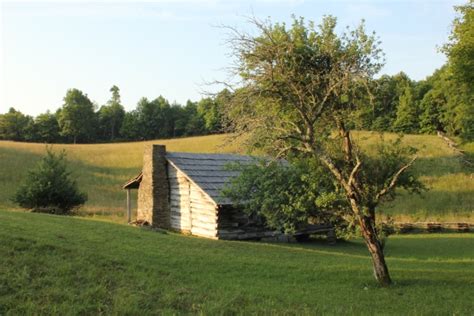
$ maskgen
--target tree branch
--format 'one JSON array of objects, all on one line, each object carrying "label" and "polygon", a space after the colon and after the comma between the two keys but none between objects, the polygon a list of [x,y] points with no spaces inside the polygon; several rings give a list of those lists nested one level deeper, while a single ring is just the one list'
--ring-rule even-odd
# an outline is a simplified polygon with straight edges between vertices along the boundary
[{"label": "tree branch", "polygon": [[389,185],[383,189],[376,195],[375,200],[375,204],[379,204],[378,203],[382,197],[392,191],[396,184],[399,178],[405,170],[407,170],[414,163],[418,156],[414,156],[412,160],[397,171],[393,177]]}]

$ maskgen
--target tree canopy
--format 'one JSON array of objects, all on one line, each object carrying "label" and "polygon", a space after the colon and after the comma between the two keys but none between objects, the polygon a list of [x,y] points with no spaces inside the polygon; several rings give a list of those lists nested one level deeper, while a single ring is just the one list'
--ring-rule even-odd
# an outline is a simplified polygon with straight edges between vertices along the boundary
[{"label": "tree canopy", "polygon": [[[396,142],[383,145],[375,158],[363,152],[351,137],[350,128],[353,124],[353,114],[359,111],[366,100],[373,101],[372,79],[383,65],[383,58],[378,39],[365,31],[364,23],[339,35],[336,31],[336,18],[327,15],[317,27],[313,22],[306,23],[303,18],[294,19],[291,26],[269,21],[251,20],[259,32],[257,37],[232,28],[231,47],[236,62],[235,71],[241,80],[232,99],[226,105],[225,114],[232,130],[248,135],[248,145],[253,148],[259,148],[276,157],[297,157],[319,163],[329,171],[339,190],[343,193],[353,219],[359,226],[373,260],[374,274],[381,285],[389,285],[391,281],[385,261],[379,233],[376,228],[375,209],[381,202],[395,197],[395,187],[400,185],[414,191],[420,190],[420,184],[408,170],[414,161],[413,153]],[[313,194],[317,195],[318,188],[313,188]]]},{"label": "tree canopy", "polygon": [[61,135],[67,137],[72,137],[74,144],[78,141],[83,142],[89,141],[94,136],[97,125],[95,121],[96,119],[94,105],[87,95],[77,89],[68,90],[64,99],[64,103],[59,115],[58,120],[61,131]]}]

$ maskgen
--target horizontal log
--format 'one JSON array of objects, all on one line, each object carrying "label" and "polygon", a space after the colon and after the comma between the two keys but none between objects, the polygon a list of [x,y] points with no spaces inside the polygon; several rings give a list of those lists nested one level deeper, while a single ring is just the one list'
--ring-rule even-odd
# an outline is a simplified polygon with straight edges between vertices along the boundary
[{"label": "horizontal log", "polygon": [[218,222],[218,227],[221,229],[230,229],[237,228],[239,225],[239,223],[234,222],[230,223],[226,223]]},{"label": "horizontal log", "polygon": [[190,208],[193,212],[207,214],[212,214],[216,216],[217,216],[217,213],[215,209],[208,206],[205,206],[193,204],[191,202],[190,207]]},{"label": "horizontal log", "polygon": [[176,195],[172,195],[171,197],[170,195],[170,202],[179,203],[186,205],[188,205],[190,202],[189,198],[186,196],[185,195],[181,196]]},{"label": "horizontal log", "polygon": [[170,216],[178,218],[190,218],[190,213],[188,212],[181,212],[173,210],[174,211],[170,212]]},{"label": "horizontal log", "polygon": [[200,222],[200,221],[193,220],[191,225],[191,229],[195,229],[193,228],[199,229],[203,229],[213,231],[217,231],[217,226],[216,224]]},{"label": "horizontal log", "polygon": [[185,194],[189,196],[189,187],[186,185],[180,185],[182,186],[176,185],[170,185],[170,193],[173,194]]},{"label": "horizontal log", "polygon": [[191,207],[197,207],[195,208],[206,209],[204,208],[211,209],[217,211],[217,207],[213,204],[204,200],[196,200],[191,198],[190,201]]},{"label": "horizontal log", "polygon": [[216,237],[217,231],[215,230],[209,230],[196,227],[192,227],[191,232],[191,234],[198,236],[207,237]]},{"label": "horizontal log", "polygon": [[199,200],[202,199],[209,199],[208,196],[203,193],[199,190],[199,191],[192,186],[191,185],[190,196]]},{"label": "horizontal log", "polygon": [[240,230],[230,231],[226,231],[219,229],[217,235],[220,239],[233,239],[240,240],[258,238],[273,237],[277,235],[278,235],[278,233],[274,231],[259,231],[247,232]]},{"label": "horizontal log", "polygon": [[202,222],[215,224],[217,225],[216,217],[211,215],[205,215],[193,213],[191,213],[191,217],[193,221],[197,220]]},{"label": "horizontal log", "polygon": [[168,176],[179,175],[183,175],[183,173],[172,166],[168,165]]},{"label": "horizontal log", "polygon": [[170,202],[170,207],[180,210],[180,213],[182,210],[186,210],[187,213],[189,209],[188,204],[189,203],[179,203],[175,201],[171,201],[173,202]]},{"label": "horizontal log", "polygon": [[191,226],[189,225],[176,222],[170,222],[170,224],[171,228],[176,229],[182,230],[186,230],[190,231],[191,230]]},{"label": "horizontal log", "polygon": [[169,186],[172,187],[186,187],[189,191],[189,182],[188,182],[184,180],[183,181],[178,179],[169,179]]},{"label": "horizontal log", "polygon": [[182,231],[186,231],[190,232],[191,228],[189,225],[183,225],[179,223],[170,223],[170,227],[173,229],[179,230]]},{"label": "horizontal log", "polygon": [[177,217],[170,217],[170,221],[173,222],[177,223],[181,223],[189,226],[190,224],[191,226],[191,222],[190,219],[188,219]]},{"label": "horizontal log", "polygon": [[215,218],[215,219],[217,223],[217,216],[214,212],[205,210],[195,209],[196,208],[192,209],[191,210],[190,214],[194,214],[194,216],[198,216],[207,217]]},{"label": "horizontal log", "polygon": [[189,209],[188,208],[184,208],[180,206],[182,205],[172,205],[174,206],[170,206],[170,212],[173,212],[181,214],[182,213],[189,213]]}]

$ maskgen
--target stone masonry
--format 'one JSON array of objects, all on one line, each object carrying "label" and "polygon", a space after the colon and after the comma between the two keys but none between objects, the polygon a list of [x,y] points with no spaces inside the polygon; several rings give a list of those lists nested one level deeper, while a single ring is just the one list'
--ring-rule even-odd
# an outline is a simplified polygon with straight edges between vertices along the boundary
[{"label": "stone masonry", "polygon": [[169,192],[169,188],[167,172],[167,162],[165,157],[166,151],[166,147],[162,145],[145,145],[142,174],[143,176],[138,193],[138,200],[137,219],[149,222],[152,226],[166,229],[170,227]]}]

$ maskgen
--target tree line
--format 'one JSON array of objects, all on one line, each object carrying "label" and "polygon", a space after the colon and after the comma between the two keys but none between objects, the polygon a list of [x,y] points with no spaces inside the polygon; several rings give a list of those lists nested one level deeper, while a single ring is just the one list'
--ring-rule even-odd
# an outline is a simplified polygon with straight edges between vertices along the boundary
[{"label": "tree line", "polygon": [[48,111],[35,117],[24,114],[11,107],[8,112],[0,115],[0,139],[7,140],[53,143],[88,143],[141,140],[221,133],[221,121],[219,108],[232,94],[225,89],[214,96],[203,98],[199,102],[187,101],[185,105],[170,102],[161,95],[152,101],[146,98],[140,99],[135,109],[127,112],[121,102],[120,89],[115,85],[110,89],[111,97],[107,103],[99,107],[83,92],[77,89],[69,89],[63,99],[63,105],[54,113]]},{"label": "tree line", "polygon": [[[145,98],[140,99],[135,109],[127,113],[121,103],[119,87],[113,86],[110,90],[112,96],[106,104],[99,107],[91,101],[87,95],[78,89],[71,89],[66,92],[63,106],[54,113],[48,111],[35,117],[24,114],[12,107],[6,114],[0,114],[0,139],[7,140],[53,143],[88,143],[145,140],[186,136],[215,134],[223,131],[221,115],[223,104],[233,98],[233,93],[225,89],[215,96],[204,98],[197,102],[187,101],[185,105],[170,102],[162,96],[152,100]],[[472,105],[474,94],[455,78],[449,66],[445,65],[424,80],[416,81],[403,72],[395,75],[384,75],[371,82],[373,94],[364,96],[356,102],[361,103],[350,119],[354,129],[417,134],[433,134],[439,131],[468,140],[474,139],[474,111]]]}]

